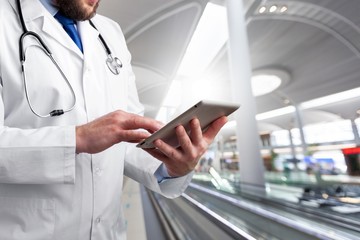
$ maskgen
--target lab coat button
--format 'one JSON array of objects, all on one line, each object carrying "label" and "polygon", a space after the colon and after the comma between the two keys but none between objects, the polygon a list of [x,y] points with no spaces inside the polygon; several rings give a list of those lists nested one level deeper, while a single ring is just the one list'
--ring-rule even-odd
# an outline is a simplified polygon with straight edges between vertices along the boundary
[{"label": "lab coat button", "polygon": [[97,224],[101,223],[101,218],[100,217],[95,220]]},{"label": "lab coat button", "polygon": [[97,167],[96,167],[94,172],[95,172],[96,175],[101,176],[102,170],[101,168]]}]

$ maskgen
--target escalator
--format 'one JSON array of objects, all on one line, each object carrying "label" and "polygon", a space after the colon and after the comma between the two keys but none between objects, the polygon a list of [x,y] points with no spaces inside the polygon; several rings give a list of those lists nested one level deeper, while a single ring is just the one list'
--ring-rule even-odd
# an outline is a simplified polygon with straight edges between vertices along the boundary
[{"label": "escalator", "polygon": [[279,204],[259,198],[250,198],[230,195],[220,191],[192,183],[181,197],[174,199],[166,199],[158,194],[147,191],[147,195],[154,208],[162,229],[165,234],[165,239],[220,239],[224,240],[231,239],[269,239],[273,240],[288,239],[306,240],[319,239],[337,239],[341,240],[360,239],[360,232],[353,226],[343,226],[332,222],[328,219],[315,216],[303,211],[290,208],[285,204]]}]

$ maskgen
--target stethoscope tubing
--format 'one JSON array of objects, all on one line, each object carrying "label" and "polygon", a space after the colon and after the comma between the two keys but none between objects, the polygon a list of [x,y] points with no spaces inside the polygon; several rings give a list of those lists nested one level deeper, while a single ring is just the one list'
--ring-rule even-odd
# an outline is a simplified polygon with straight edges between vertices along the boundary
[{"label": "stethoscope tubing", "polygon": [[[59,116],[74,109],[77,101],[75,92],[70,82],[52,55],[50,50],[39,35],[32,31],[28,31],[24,19],[21,6],[20,0],[17,0],[16,2],[19,14],[20,21],[23,32],[19,39],[19,56],[21,64],[21,69],[23,78],[25,94],[30,110],[37,116],[41,118],[45,118],[50,117]],[[30,97],[29,97],[26,77],[25,70],[25,60],[26,56],[23,44],[24,40],[27,36],[31,36],[39,42],[40,46],[39,46],[51,60],[64,79],[70,90],[74,100],[72,106],[65,110],[61,109],[57,109],[53,110],[48,114],[45,115],[37,113],[31,103]],[[113,74],[118,75],[123,65],[121,61],[117,57],[113,57],[111,51],[106,42],[99,32],[99,38],[105,50],[107,55],[106,64],[109,69]],[[93,22],[89,20],[90,25],[98,31]]]},{"label": "stethoscope tubing", "polygon": [[41,48],[40,46],[36,46],[38,47],[48,56],[56,67],[59,72],[62,76],[71,92],[71,93],[73,97],[73,105],[69,108],[65,110],[62,109],[58,109],[52,110],[49,114],[45,115],[40,114],[36,112],[31,102],[28,92],[27,82],[26,78],[25,69],[25,62],[22,62],[22,71],[24,87],[26,97],[30,110],[37,116],[43,118],[58,116],[71,111],[75,108],[77,100],[75,92],[71,84],[68,79],[64,73],[61,69],[59,65],[52,55],[52,54],[48,52],[45,48]]}]

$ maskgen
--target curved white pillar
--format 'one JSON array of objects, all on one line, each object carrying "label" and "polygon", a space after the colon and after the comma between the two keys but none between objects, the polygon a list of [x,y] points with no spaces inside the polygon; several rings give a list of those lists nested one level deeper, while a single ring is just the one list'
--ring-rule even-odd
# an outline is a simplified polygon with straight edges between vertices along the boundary
[{"label": "curved white pillar", "polygon": [[229,37],[228,51],[230,68],[231,84],[232,92],[234,101],[241,104],[241,108],[237,111],[235,116],[237,124],[236,130],[237,136],[237,148],[239,153],[241,182],[242,190],[251,193],[264,193],[264,167],[262,158],[260,152],[259,136],[255,116],[257,112],[255,98],[252,93],[251,84],[251,79],[252,71],[250,59],[244,9],[242,0],[227,0],[226,4],[228,17]]}]

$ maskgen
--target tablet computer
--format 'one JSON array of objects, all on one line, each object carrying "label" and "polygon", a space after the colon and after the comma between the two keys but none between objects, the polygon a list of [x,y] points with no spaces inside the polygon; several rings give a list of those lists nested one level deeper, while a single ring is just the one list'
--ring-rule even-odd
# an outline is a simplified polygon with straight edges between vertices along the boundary
[{"label": "tablet computer", "polygon": [[240,107],[240,104],[219,102],[214,101],[202,100],[194,105],[160,129],[144,140],[137,145],[137,147],[142,148],[154,148],[153,142],[157,139],[161,139],[168,144],[174,147],[178,147],[179,145],[176,134],[175,129],[178,125],[183,125],[186,131],[190,134],[190,127],[189,123],[192,119],[197,118],[199,119],[201,127],[203,131],[215,120],[223,116],[228,116]]}]

